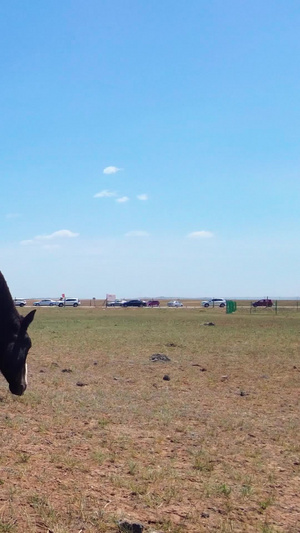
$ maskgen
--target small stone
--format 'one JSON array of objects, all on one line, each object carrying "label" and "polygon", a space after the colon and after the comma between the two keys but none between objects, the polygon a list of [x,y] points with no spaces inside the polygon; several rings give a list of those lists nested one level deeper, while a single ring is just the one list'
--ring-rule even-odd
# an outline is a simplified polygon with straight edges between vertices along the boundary
[{"label": "small stone", "polygon": [[72,369],[68,368],[66,368],[62,369],[62,372],[65,373],[69,373],[73,372]]},{"label": "small stone", "polygon": [[210,514],[209,516],[209,513],[205,512],[202,512],[201,515],[202,518],[209,518]]},{"label": "small stone", "polygon": [[76,383],[77,386],[82,387],[87,386],[87,383],[86,383],[79,381]]},{"label": "small stone", "polygon": [[223,381],[223,382],[227,380],[228,379],[228,375],[224,375],[221,377],[221,381]]},{"label": "small stone", "polygon": [[166,375],[163,376],[163,380],[168,381],[170,381],[170,376],[166,374]]}]

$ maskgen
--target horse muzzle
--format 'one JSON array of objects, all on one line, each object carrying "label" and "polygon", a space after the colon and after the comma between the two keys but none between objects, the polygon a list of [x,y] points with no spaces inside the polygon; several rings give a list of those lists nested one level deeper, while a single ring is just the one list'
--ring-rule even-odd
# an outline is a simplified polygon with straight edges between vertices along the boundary
[{"label": "horse muzzle", "polygon": [[27,387],[27,385],[25,384],[9,384],[9,389],[11,393],[18,396],[22,396],[24,393]]}]

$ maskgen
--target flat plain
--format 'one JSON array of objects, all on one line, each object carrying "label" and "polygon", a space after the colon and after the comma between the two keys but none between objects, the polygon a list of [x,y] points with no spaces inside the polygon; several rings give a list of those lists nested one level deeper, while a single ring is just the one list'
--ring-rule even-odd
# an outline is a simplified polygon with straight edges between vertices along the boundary
[{"label": "flat plain", "polygon": [[[5,380],[1,378],[0,401],[1,452],[0,461],[0,532],[105,533],[118,531],[117,520],[141,521],[145,532],[232,532],[295,533],[300,531],[300,443],[299,439],[300,401],[300,314],[294,309],[286,309],[277,314],[271,309],[260,309],[250,314],[248,307],[228,316],[223,309],[184,308],[180,309],[107,309],[89,307],[85,308],[39,308],[30,330],[33,346],[29,355],[29,387],[22,398],[10,396]],[[151,361],[153,354],[165,354],[171,361]]]}]

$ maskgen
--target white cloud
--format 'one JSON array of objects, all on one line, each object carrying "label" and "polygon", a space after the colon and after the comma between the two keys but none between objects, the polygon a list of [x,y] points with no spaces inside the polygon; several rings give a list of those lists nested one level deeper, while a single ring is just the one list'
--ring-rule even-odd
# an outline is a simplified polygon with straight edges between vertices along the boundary
[{"label": "white cloud", "polygon": [[116,196],[116,192],[113,191],[103,190],[93,196],[95,197],[93,198],[105,198],[112,197]]},{"label": "white cloud", "polygon": [[137,199],[141,201],[147,201],[148,199],[148,195],[144,193],[142,194],[137,195]]},{"label": "white cloud", "polygon": [[135,231],[130,231],[125,234],[126,237],[148,237],[149,235],[149,233],[145,231],[139,230],[133,230]]},{"label": "white cloud", "polygon": [[129,201],[129,197],[125,196],[119,198],[118,199],[117,197],[116,202],[120,203],[124,203],[128,201]]},{"label": "white cloud", "polygon": [[59,230],[49,235],[37,236],[36,239],[43,240],[51,240],[57,238],[71,238],[78,237],[79,235],[79,233],[75,233],[69,230]]},{"label": "white cloud", "polygon": [[34,239],[29,239],[31,240],[24,240],[19,243],[24,246],[30,245],[35,243]]},{"label": "white cloud", "polygon": [[200,239],[211,238],[213,237],[213,233],[209,231],[202,230],[200,231],[195,231],[188,234],[187,237],[190,239]]},{"label": "white cloud", "polygon": [[122,170],[123,169],[113,166],[109,166],[105,168],[104,167],[103,173],[108,175],[117,173],[118,172]]},{"label": "white cloud", "polygon": [[80,233],[75,233],[69,230],[58,230],[58,231],[51,233],[53,234],[45,235],[39,235],[34,237],[34,238],[28,240],[24,240],[19,244],[23,245],[42,244],[46,241],[58,239],[63,238],[71,238],[78,237]]}]

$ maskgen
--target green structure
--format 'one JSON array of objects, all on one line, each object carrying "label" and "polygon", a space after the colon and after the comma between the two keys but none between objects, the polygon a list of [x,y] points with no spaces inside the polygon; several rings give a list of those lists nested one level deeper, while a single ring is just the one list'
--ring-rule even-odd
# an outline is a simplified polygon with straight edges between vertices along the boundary
[{"label": "green structure", "polygon": [[236,303],[235,301],[227,300],[226,303],[226,313],[229,314],[230,314],[236,311],[237,307]]}]

